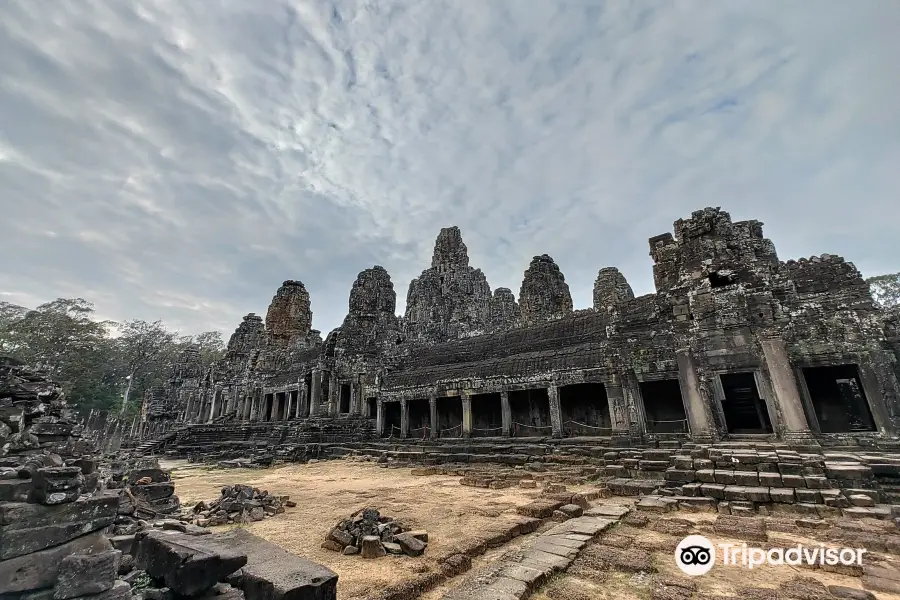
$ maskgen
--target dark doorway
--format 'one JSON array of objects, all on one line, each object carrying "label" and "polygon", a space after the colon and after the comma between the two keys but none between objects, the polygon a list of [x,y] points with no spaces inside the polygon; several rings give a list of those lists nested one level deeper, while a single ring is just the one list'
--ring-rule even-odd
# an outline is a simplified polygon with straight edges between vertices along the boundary
[{"label": "dark doorway", "polygon": [[547,388],[510,391],[509,398],[512,420],[513,435],[521,437],[534,436],[544,436],[552,434],[552,430],[548,392]]},{"label": "dark doorway", "polygon": [[286,419],[294,419],[299,417],[300,415],[299,396],[300,398],[299,390],[293,390],[289,392],[289,400],[288,404],[289,408],[289,412]]},{"label": "dark doorway", "polygon": [[721,374],[720,379],[724,395],[722,405],[727,431],[732,434],[767,434],[773,432],[766,404],[760,397],[754,374],[750,372]]},{"label": "dark doorway", "polygon": [[243,416],[244,420],[249,420],[250,418],[253,405],[253,396],[247,396],[243,408],[244,411]]},{"label": "dark doorway", "polygon": [[279,421],[286,419],[286,392],[279,392],[275,394],[274,416],[274,420]]},{"label": "dark doorway", "polygon": [[559,387],[559,394],[563,434],[571,436],[596,435],[611,435],[611,423],[608,402],[605,387],[602,383],[583,383]]},{"label": "dark doorway", "polygon": [[383,402],[383,437],[399,437],[401,424],[401,405],[399,401]]},{"label": "dark doorway", "polygon": [[437,412],[438,416],[437,431],[437,437],[459,438],[462,437],[462,419],[463,415],[461,398],[459,396],[437,397]]},{"label": "dark doorway", "polygon": [[859,375],[857,365],[849,365],[804,368],[803,373],[821,433],[839,433],[872,431],[876,430],[868,402]]},{"label": "dark doorway", "polygon": [[[321,377],[321,397],[320,395],[321,403],[326,405],[326,412],[330,412],[332,408],[330,404],[331,400],[330,391],[330,373],[326,372],[322,372]],[[321,414],[321,410],[318,412]]]},{"label": "dark doorway", "polygon": [[683,400],[678,379],[666,379],[655,381],[640,382],[639,386],[643,401],[647,424],[647,428],[649,433],[685,433],[689,432]]},{"label": "dark doorway", "polygon": [[339,413],[343,414],[347,414],[350,412],[351,396],[351,384],[342,384],[340,387],[339,410]]},{"label": "dark doorway", "polygon": [[501,436],[503,432],[502,429],[502,418],[501,393],[490,393],[488,394],[476,394],[471,396],[472,416],[472,428],[471,437],[478,437]]},{"label": "dark doorway", "polygon": [[366,399],[366,417],[372,419],[377,418],[377,398],[371,397]]},{"label": "dark doorway", "polygon": [[409,426],[408,436],[417,438],[426,437],[431,425],[430,420],[430,407],[428,399],[415,399],[407,401]]},{"label": "dark doorway", "polygon": [[273,405],[274,399],[273,394],[266,394],[264,398],[264,412],[262,420],[267,421],[272,420],[273,414]]}]

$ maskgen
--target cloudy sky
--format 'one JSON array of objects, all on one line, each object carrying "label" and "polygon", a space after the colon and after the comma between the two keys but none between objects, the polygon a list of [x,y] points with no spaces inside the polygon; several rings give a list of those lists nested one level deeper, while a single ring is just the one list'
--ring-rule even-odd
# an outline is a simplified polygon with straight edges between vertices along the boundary
[{"label": "cloudy sky", "polygon": [[588,307],[598,268],[618,265],[639,294],[653,292],[647,238],[670,230],[673,221],[705,206],[722,206],[736,219],[760,218],[783,259],[830,252],[854,261],[866,276],[900,270],[900,35],[900,1],[792,2],[530,0],[4,0],[0,16],[0,300],[31,306],[60,296],[89,298],[106,319],[160,319],[188,334],[214,328],[229,334],[247,312],[263,313],[282,279],[302,279],[311,293],[315,327],[327,332],[344,318],[350,286],[359,270],[380,263],[391,273],[402,312],[409,280],[429,265],[433,242],[441,226],[460,225],[474,266],[483,268],[492,287],[518,288],[531,256],[548,252],[561,265],[578,307]]}]

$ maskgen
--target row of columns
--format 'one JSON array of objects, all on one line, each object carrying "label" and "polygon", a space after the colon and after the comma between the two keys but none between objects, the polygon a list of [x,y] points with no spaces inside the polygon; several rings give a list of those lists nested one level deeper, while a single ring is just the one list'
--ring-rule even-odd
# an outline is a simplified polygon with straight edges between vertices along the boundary
[{"label": "row of columns", "polygon": [[[764,366],[772,388],[773,401],[779,408],[780,432],[785,439],[808,440],[812,435],[804,410],[798,384],[783,339],[770,337],[761,341]],[[711,402],[705,396],[694,355],[689,349],[681,349],[676,352],[679,382],[683,398],[686,418],[692,438],[698,441],[712,441],[718,438]],[[633,386],[624,384],[619,376],[614,376],[611,381],[604,383],[606,392],[613,436],[624,435],[640,435],[646,431],[642,405]],[[559,388],[554,382],[547,386],[552,435],[558,438],[562,433],[562,417],[559,400]],[[462,408],[462,437],[471,437],[473,427],[472,392],[462,390],[460,397]],[[508,391],[500,391],[502,436],[510,436],[512,432],[512,418]],[[400,399],[401,420],[400,437],[409,437],[409,405],[407,399]],[[432,395],[429,399],[430,417],[429,437],[437,437],[437,397]],[[379,397],[377,404],[376,427],[379,433],[383,433],[385,424],[385,401]]]}]

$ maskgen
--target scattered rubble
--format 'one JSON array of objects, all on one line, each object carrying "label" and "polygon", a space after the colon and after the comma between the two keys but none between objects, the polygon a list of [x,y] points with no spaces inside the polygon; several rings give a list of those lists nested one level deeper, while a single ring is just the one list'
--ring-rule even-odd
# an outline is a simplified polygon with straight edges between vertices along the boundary
[{"label": "scattered rubble", "polygon": [[428,534],[424,531],[412,531],[390,517],[380,515],[379,511],[373,508],[366,508],[356,512],[348,519],[343,520],[330,530],[322,544],[323,548],[349,555],[359,554],[363,558],[377,558],[390,554],[403,554],[414,557],[420,556],[424,553],[428,543]]},{"label": "scattered rubble", "polygon": [[193,524],[204,527],[235,523],[245,523],[257,521],[282,513],[287,509],[297,505],[287,496],[277,496],[250,486],[239,484],[223,487],[219,498],[208,503],[201,501],[194,506],[190,516]]}]

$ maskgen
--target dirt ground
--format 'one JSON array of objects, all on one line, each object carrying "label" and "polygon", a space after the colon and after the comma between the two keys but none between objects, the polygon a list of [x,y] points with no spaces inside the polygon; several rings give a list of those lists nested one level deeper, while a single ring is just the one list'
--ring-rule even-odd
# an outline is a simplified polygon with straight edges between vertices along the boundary
[{"label": "dirt ground", "polygon": [[[247,526],[250,531],[298,555],[327,566],[338,574],[338,597],[342,600],[363,598],[427,568],[437,570],[432,557],[501,519],[514,516],[515,506],[529,502],[537,491],[517,488],[494,490],[462,486],[456,476],[411,476],[409,468],[389,469],[365,462],[333,461],[303,465],[294,464],[261,470],[211,469],[181,461],[161,461],[163,467],[171,470],[182,505],[189,506],[198,501],[217,499],[223,486],[238,483],[251,485],[278,495],[289,495],[298,505],[282,514]],[[416,529],[425,529],[429,534],[429,545],[424,559],[390,555],[374,561],[365,561],[355,556],[344,556],[319,547],[331,527],[357,510],[368,506],[374,507]]]},{"label": "dirt ground", "polygon": [[[516,506],[529,502],[540,492],[516,487],[498,490],[461,486],[457,476],[412,476],[409,468],[385,469],[372,463],[343,460],[302,465],[294,464],[261,470],[220,470],[181,461],[163,461],[163,467],[170,469],[183,505],[218,497],[222,486],[238,483],[252,485],[278,495],[289,495],[298,505],[279,515],[247,526],[253,532],[298,555],[327,566],[339,574],[338,595],[339,600],[359,600],[373,596],[386,587],[425,572],[438,570],[435,557],[504,519],[514,518]],[[674,563],[674,549],[682,536],[619,524],[610,535],[634,536],[635,546],[649,550],[657,573],[624,573],[613,570],[597,573],[591,565],[556,577],[531,597],[535,600],[648,600],[654,580],[662,577],[685,578]],[[416,529],[426,529],[431,539],[425,557],[390,556],[367,562],[353,556],[344,556],[320,547],[326,533],[337,521],[366,506],[374,507]],[[859,577],[790,566],[760,566],[751,570],[738,566],[717,565],[709,574],[693,579],[701,596],[708,598],[735,598],[740,588],[748,586],[777,590],[780,584],[798,575],[815,578],[825,584],[862,589]],[[702,533],[717,542],[734,541],[703,531],[704,524],[716,519],[713,513],[669,513],[665,518],[685,519],[695,523],[691,533]],[[817,547],[820,540],[772,531],[769,544],[787,547],[798,544]],[[473,560],[473,569],[486,564],[532,536],[516,539]],[[421,596],[421,600],[437,600],[459,581],[455,578]],[[596,503],[627,504],[634,499],[614,497]],[[900,596],[877,592],[878,600],[900,600]],[[900,557],[887,557],[897,565]]]}]

